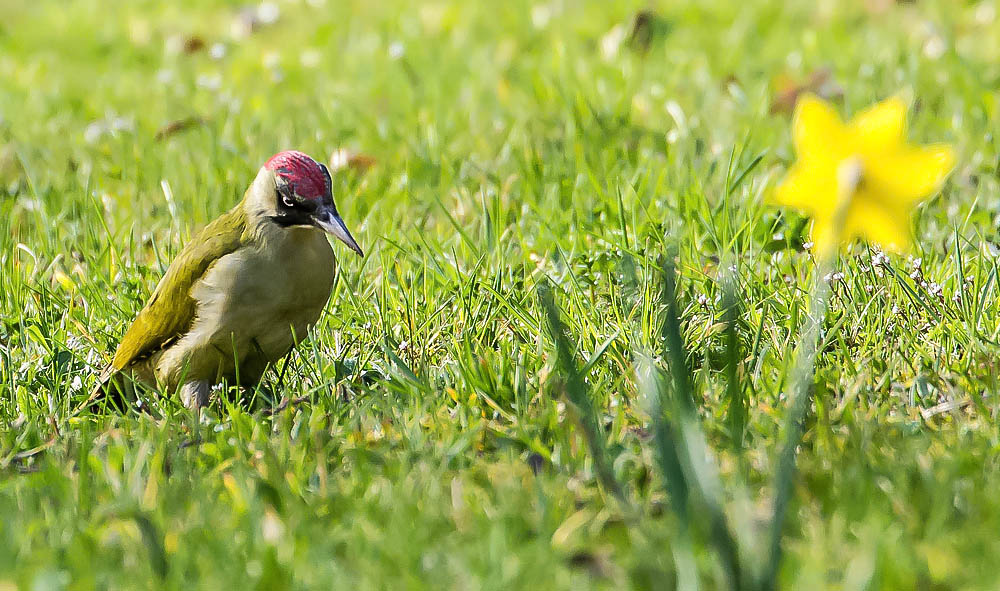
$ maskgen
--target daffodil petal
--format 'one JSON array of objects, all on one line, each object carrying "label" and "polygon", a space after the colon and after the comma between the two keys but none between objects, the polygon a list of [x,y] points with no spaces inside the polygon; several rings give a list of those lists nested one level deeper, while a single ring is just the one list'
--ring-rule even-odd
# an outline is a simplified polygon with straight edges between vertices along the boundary
[{"label": "daffodil petal", "polygon": [[899,97],[892,97],[868,108],[857,114],[848,125],[849,131],[854,137],[857,144],[856,149],[865,155],[876,155],[890,151],[902,145],[905,139],[906,127],[906,104]]},{"label": "daffodil petal", "polygon": [[805,94],[799,98],[796,104],[793,120],[793,141],[797,152],[800,158],[814,159],[818,158],[827,159],[837,159],[837,155],[831,151],[843,145],[844,126],[838,114],[828,103],[811,94]]},{"label": "daffodil petal", "polygon": [[812,215],[826,214],[827,206],[835,201],[836,183],[835,172],[830,165],[799,163],[792,168],[775,190],[772,198],[775,203],[789,207],[795,208]]},{"label": "daffodil petal", "polygon": [[[816,254],[820,258],[834,256],[840,244],[856,237],[862,237],[888,250],[903,251],[911,244],[909,220],[910,212],[916,202],[938,190],[956,162],[952,148],[943,144],[921,147],[905,144],[907,105],[896,96],[862,111],[845,126],[829,104],[811,95],[804,95],[797,105],[792,129],[798,160],[771,196],[776,203],[801,210],[813,218],[811,234]],[[846,215],[841,215],[840,207],[847,207]]]},{"label": "daffodil petal", "polygon": [[848,238],[859,236],[879,245],[886,250],[901,253],[909,249],[911,241],[909,226],[909,207],[904,205],[894,207],[868,194],[865,189],[857,193],[847,214],[844,231]]},{"label": "daffodil petal", "polygon": [[951,147],[946,145],[932,145],[921,147],[909,147],[870,164],[866,173],[871,189],[884,195],[883,199],[910,205],[927,197],[936,192],[955,165],[955,155]]}]

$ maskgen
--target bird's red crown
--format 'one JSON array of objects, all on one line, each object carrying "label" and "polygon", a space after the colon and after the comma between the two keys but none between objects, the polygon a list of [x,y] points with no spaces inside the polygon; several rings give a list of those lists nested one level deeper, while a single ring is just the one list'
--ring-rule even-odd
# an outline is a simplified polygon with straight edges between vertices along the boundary
[{"label": "bird's red crown", "polygon": [[319,199],[328,194],[331,189],[330,182],[327,174],[319,163],[305,153],[294,150],[278,152],[266,162],[265,167],[284,179],[293,186],[296,194],[303,198],[310,199]]}]

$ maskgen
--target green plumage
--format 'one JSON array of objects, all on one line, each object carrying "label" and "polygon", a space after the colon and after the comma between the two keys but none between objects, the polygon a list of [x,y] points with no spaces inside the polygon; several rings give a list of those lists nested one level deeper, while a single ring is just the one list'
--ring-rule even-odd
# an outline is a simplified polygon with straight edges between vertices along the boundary
[{"label": "green plumage", "polygon": [[138,315],[124,336],[114,356],[110,369],[111,373],[123,370],[135,362],[145,358],[167,345],[190,328],[195,318],[196,302],[191,296],[191,289],[215,261],[239,248],[246,239],[247,218],[242,202],[213,221],[188,242],[171,265],[155,290],[150,300]]},{"label": "green plumage", "polygon": [[177,255],[146,304],[126,332],[111,361],[86,405],[108,393],[115,403],[137,400],[136,385],[161,393],[177,392],[184,404],[193,408],[207,404],[211,385],[225,383],[253,388],[267,369],[282,358],[305,337],[318,320],[332,292],[337,264],[325,232],[331,232],[358,252],[362,252],[340,220],[330,195],[296,204],[296,193],[279,194],[273,170],[262,166],[240,203],[198,232]]}]

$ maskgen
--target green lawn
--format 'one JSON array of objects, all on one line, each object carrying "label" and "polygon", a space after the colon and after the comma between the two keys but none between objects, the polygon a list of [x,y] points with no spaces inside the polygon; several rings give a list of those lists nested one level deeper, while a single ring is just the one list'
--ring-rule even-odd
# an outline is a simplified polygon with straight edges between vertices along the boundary
[{"label": "green lawn", "polygon": [[[997,272],[1000,243],[1000,8],[994,0],[936,2],[707,0],[703,2],[446,2],[287,0],[255,10],[219,1],[8,0],[0,11],[0,548],[0,589],[490,589],[675,588],[693,565],[702,588],[727,588],[729,582],[706,504],[693,497],[686,514],[662,468],[649,398],[672,365],[661,335],[661,256],[676,262],[678,306],[699,419],[722,484],[719,497],[748,569],[762,567],[790,376],[814,270],[804,218],[768,205],[767,196],[793,160],[789,115],[775,96],[829,69],[824,88],[845,116],[894,93],[909,101],[912,141],[954,143],[960,162],[941,193],[915,211],[913,258],[888,257],[858,242],[845,252],[835,277],[792,503],[784,527],[780,583],[788,589],[988,589],[1000,587],[1000,427],[1000,302]],[[235,202],[268,156],[292,147],[325,160],[341,148],[374,158],[370,170],[348,167],[334,174],[337,206],[368,255],[360,260],[338,243],[339,281],[314,336],[249,400],[217,399],[201,423],[168,398],[149,414],[75,413],[130,322],[185,239]],[[548,280],[585,383],[576,385],[557,353],[538,288]],[[598,478],[600,468],[567,395],[592,397],[601,450],[624,500]],[[742,442],[730,404],[736,391],[750,400]],[[658,369],[651,381],[637,368],[648,355]],[[734,276],[735,309],[722,295]]]}]

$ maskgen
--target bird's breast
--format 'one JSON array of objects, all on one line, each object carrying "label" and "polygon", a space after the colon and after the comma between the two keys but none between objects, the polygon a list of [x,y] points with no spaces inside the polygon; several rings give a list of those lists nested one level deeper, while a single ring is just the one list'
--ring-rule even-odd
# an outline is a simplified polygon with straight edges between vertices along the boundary
[{"label": "bird's breast", "polygon": [[320,232],[305,228],[294,228],[273,236],[270,241],[244,247],[219,259],[192,288],[191,295],[196,303],[196,319],[190,330],[157,363],[157,376],[168,384],[176,376],[186,371],[192,376],[213,379],[216,375],[231,376],[237,362],[272,363],[282,358],[296,344],[305,339],[310,327],[316,323],[331,294],[335,273],[335,260],[329,243]]},{"label": "bird's breast", "polygon": [[303,325],[311,325],[316,321],[330,297],[335,276],[335,259],[331,248],[323,233],[307,228],[296,228],[284,231],[278,244],[271,243],[268,248],[256,249],[251,253],[247,271],[254,277],[234,283],[244,285],[233,296],[260,311],[260,327],[256,332],[287,331],[290,326],[299,329],[298,340],[304,339]]}]

